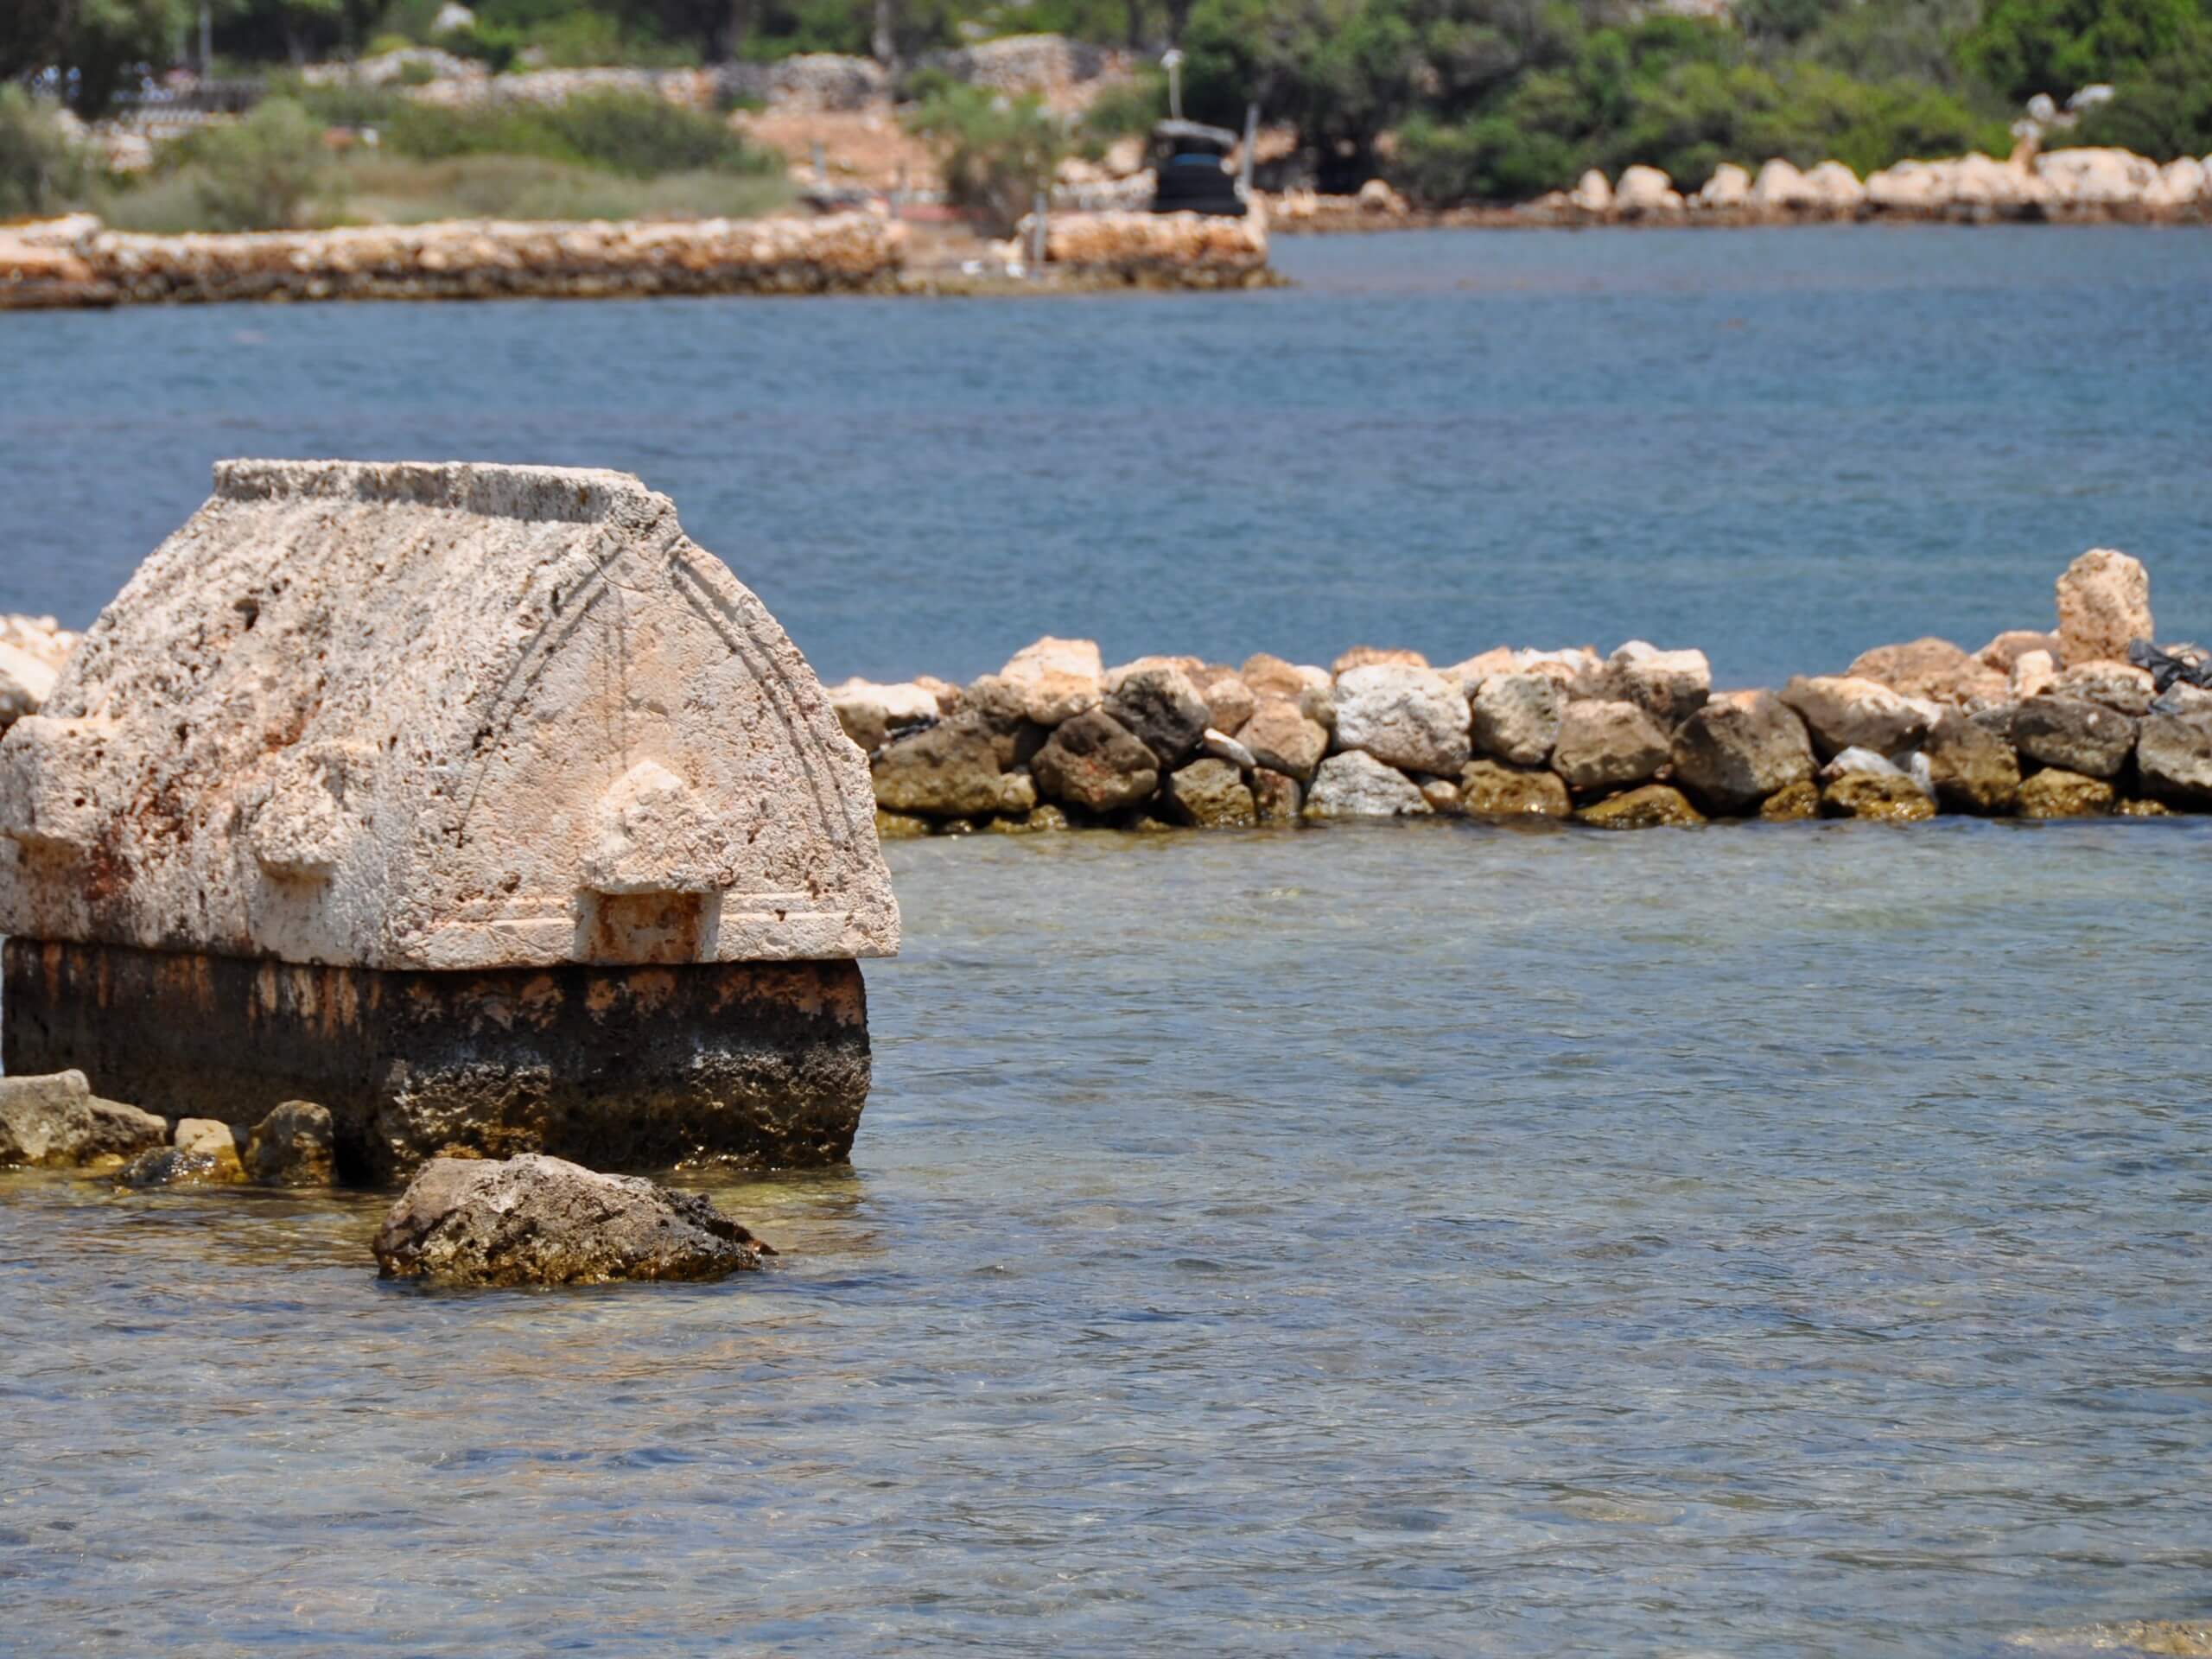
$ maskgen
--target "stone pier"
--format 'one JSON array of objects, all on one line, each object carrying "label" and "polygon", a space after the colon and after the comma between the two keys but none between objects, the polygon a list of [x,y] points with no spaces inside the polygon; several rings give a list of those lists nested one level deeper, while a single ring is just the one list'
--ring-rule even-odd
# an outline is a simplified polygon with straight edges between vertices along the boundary
[{"label": "stone pier", "polygon": [[6,932],[4,1062],[10,1072],[82,1069],[97,1091],[162,1113],[251,1123],[285,1098],[315,1099],[333,1113],[345,1173],[388,1179],[440,1154],[554,1153],[602,1166],[705,1161],[816,1165],[847,1155],[870,1080],[861,958],[895,951],[899,920],[877,845],[868,772],[805,662],[758,600],[682,532],[671,502],[619,473],[487,466],[236,461],[217,467],[215,495],[143,565],[71,656],[48,700],[0,740],[0,931]]}]

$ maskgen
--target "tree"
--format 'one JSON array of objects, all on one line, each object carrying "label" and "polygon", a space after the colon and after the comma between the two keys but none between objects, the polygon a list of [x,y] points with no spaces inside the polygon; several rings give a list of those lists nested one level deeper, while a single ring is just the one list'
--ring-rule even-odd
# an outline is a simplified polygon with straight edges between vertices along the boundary
[{"label": "tree", "polygon": [[1960,42],[1960,60],[1970,70],[2018,104],[2041,92],[2062,99],[2085,84],[2142,79],[2152,63],[2171,57],[2208,29],[2201,0],[1991,0],[1980,22]]},{"label": "tree", "polygon": [[283,229],[296,226],[302,208],[323,181],[327,161],[320,130],[298,102],[281,98],[264,100],[244,120],[233,125],[210,127],[194,137],[188,152],[197,168],[194,184],[204,213],[215,228],[232,230]]},{"label": "tree", "polygon": [[1049,188],[1058,164],[1071,150],[1067,126],[1034,96],[1010,98],[973,86],[948,83],[931,93],[908,119],[908,127],[936,151],[950,201],[972,216],[988,234],[1010,235],[1038,193]]}]

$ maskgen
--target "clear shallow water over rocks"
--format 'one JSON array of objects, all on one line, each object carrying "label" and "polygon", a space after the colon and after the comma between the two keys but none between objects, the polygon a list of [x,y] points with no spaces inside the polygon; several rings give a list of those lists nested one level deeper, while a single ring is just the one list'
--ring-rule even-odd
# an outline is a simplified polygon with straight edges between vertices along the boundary
[{"label": "clear shallow water over rocks", "polygon": [[162,308],[7,318],[8,397],[0,399],[0,611],[52,612],[80,626],[207,493],[212,461],[239,454],[484,459],[624,467],[677,499],[688,530],[762,596],[826,678],[979,674],[1043,632],[1096,637],[1111,662],[1162,649],[1235,662],[1256,648],[1322,662],[1357,640],[1413,645],[1446,663],[1498,643],[1701,645],[1723,686],[1840,668],[1866,646],[1935,632],[1968,645],[2049,617],[2051,574],[2088,546],[2123,547],[2156,572],[2158,614],[2179,630],[2212,626],[2212,484],[2201,449],[2212,338],[2212,238],[2197,230],[1837,226],[1729,233],[1425,233],[1278,241],[1276,259],[1300,287],[1259,296],[957,302],[746,300]]},{"label": "clear shallow water over rocks", "polygon": [[2212,1526],[2202,1485],[2212,1402],[2212,1121],[2202,1084],[2212,995],[2186,948],[2212,893],[2212,832],[2202,822],[2038,825],[1947,821],[1910,832],[1847,824],[1605,837],[1424,824],[1189,837],[931,841],[889,849],[908,929],[904,955],[869,976],[879,1078],[849,1173],[715,1184],[715,1198],[785,1252],[770,1271],[719,1286],[439,1297],[378,1284],[366,1248],[386,1200],[238,1194],[120,1198],[66,1178],[7,1176],[0,1199],[0,1569],[11,1641],[92,1654],[833,1652],[2003,1655],[2016,1631],[2206,1611]]}]

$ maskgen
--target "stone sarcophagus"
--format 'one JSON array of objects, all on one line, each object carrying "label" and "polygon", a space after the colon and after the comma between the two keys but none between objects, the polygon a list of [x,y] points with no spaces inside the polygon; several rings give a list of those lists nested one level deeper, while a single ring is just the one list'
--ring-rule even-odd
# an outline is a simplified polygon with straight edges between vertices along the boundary
[{"label": "stone sarcophagus", "polygon": [[896,950],[899,915],[876,841],[869,776],[805,662],[760,601],[683,534],[671,501],[616,472],[475,465],[232,461],[217,467],[213,497],[150,556],[73,654],[45,708],[0,740],[0,932],[6,933],[4,1059],[10,1071],[82,1068],[101,1092],[161,1111],[249,1122],[286,1097],[315,1098],[333,1111],[350,1172],[385,1178],[441,1152],[543,1150],[601,1163],[831,1162],[848,1152],[869,1079],[861,958]]}]

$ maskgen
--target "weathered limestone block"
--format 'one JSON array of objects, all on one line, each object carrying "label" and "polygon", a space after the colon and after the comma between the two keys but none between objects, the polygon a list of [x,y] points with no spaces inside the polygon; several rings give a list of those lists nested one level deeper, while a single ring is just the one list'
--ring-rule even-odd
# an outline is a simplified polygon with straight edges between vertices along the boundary
[{"label": "weathered limestone block", "polygon": [[876,753],[872,768],[873,793],[879,806],[893,811],[940,817],[985,816],[1013,809],[1012,798],[1019,789],[1003,772],[995,737],[982,713],[965,710],[936,725],[893,740]]},{"label": "weathered limestone block", "polygon": [[2138,719],[2147,714],[2157,692],[2152,675],[2126,662],[2099,660],[2074,664],[2058,671],[2047,688],[2052,695],[2082,699]]},{"label": "weathered limestone block", "polygon": [[1289,776],[1303,784],[1310,781],[1328,749],[1329,734],[1322,724],[1306,716],[1294,701],[1271,696],[1262,697],[1238,735],[1260,766]]},{"label": "weathered limestone block", "polygon": [[1159,780],[1159,762],[1147,746],[1101,709],[1095,708],[1063,722],[1030,762],[1039,790],[1051,798],[1094,812],[1109,811],[1140,802],[1153,794]]},{"label": "weathered limestone block", "polygon": [[1746,813],[1777,791],[1812,779],[1815,760],[1804,722],[1770,691],[1736,694],[1705,705],[1685,721],[1670,740],[1670,759],[1676,780],[1688,788],[1711,810],[1721,813]]},{"label": "weathered limestone block", "polygon": [[1371,661],[1340,670],[1334,683],[1335,742],[1342,749],[1363,751],[1389,766],[1432,773],[1454,773],[1471,758],[1469,702],[1457,682],[1423,665],[1401,662]]},{"label": "weathered limestone block", "polygon": [[137,1108],[92,1096],[84,1072],[73,1069],[48,1075],[0,1076],[0,1167],[17,1166],[65,1167],[116,1161],[166,1142],[169,1132],[166,1120]]},{"label": "weathered limestone block", "polygon": [[1574,792],[1586,794],[1640,785],[1652,779],[1669,762],[1669,735],[1649,714],[1634,703],[1623,701],[1582,700],[1567,705],[1552,758],[1552,767]]},{"label": "weathered limestone block", "polygon": [[1923,750],[1938,802],[1945,810],[1985,816],[2007,815],[2017,807],[2021,778],[2017,755],[2010,742],[1981,724],[1955,711],[1948,711],[1931,731]]},{"label": "weathered limestone block", "polygon": [[1625,643],[1608,658],[1598,678],[1598,692],[1603,699],[1633,702],[1652,715],[1662,727],[1670,731],[1707,703],[1711,691],[1711,669],[1705,653],[1697,650],[1662,651],[1640,639]]},{"label": "weathered limestone block", "polygon": [[1638,830],[1662,827],[1692,827],[1707,822],[1680,791],[1664,784],[1651,784],[1620,793],[1576,811],[1575,820],[1589,827],[1609,830]]},{"label": "weathered limestone block", "polygon": [[1424,653],[1408,648],[1356,645],[1339,654],[1332,663],[1330,671],[1332,677],[1339,677],[1354,668],[1383,665],[1427,668],[1430,665]]},{"label": "weathered limestone block", "polygon": [[1203,828],[1248,828],[1257,823],[1256,805],[1238,767],[1223,760],[1209,758],[1199,760],[1168,776],[1160,785],[1163,802],[1170,816],[1180,822]]},{"label": "weathered limestone block", "polygon": [[1486,759],[1471,761],[1462,770],[1460,806],[1465,816],[1487,822],[1510,822],[1529,819],[1564,819],[1571,814],[1572,804],[1566,785],[1549,769],[1515,767]]},{"label": "weathered limestone block", "polygon": [[2138,768],[2145,787],[2157,797],[2200,805],[2212,805],[2212,713],[2151,715],[2140,728],[2136,753]]},{"label": "weathered limestone block", "polygon": [[2132,717],[2083,699],[2047,695],[2024,701],[2015,712],[2012,727],[2013,741],[2021,756],[2041,764],[2101,779],[2116,776],[2135,743],[2139,722]]},{"label": "weathered limestone block", "polygon": [[1105,690],[1103,659],[1095,641],[1045,636],[1016,653],[1000,672],[1001,677],[1020,687],[1027,718],[1044,726],[1055,726],[1100,704]]},{"label": "weathered limestone block", "polygon": [[2139,561],[2115,550],[2094,549],[2075,560],[2056,581],[2056,595],[2063,658],[2069,665],[2095,660],[2126,661],[2129,644],[2137,639],[2154,639],[2148,572]]},{"label": "weathered limestone block", "polygon": [[1906,696],[1949,703],[1964,703],[1976,697],[1999,697],[2005,694],[2008,676],[1950,642],[1934,637],[1925,637],[1910,643],[1881,646],[1863,653],[1850,664],[1846,675],[1882,683]]},{"label": "weathered limestone block", "polygon": [[381,1275],[458,1287],[581,1284],[630,1280],[705,1281],[756,1268],[772,1250],[702,1194],[680,1192],[639,1178],[605,1174],[554,1158],[526,1154],[504,1161],[438,1159],[418,1173],[388,1214],[372,1244]]},{"label": "weathered limestone block", "polygon": [[2056,683],[2058,671],[2055,657],[2048,650],[2031,649],[2023,652],[2015,658],[2008,681],[2006,699],[2016,703],[2042,695]]},{"label": "weathered limestone block", "polygon": [[1924,738],[1933,721],[1928,707],[1874,680],[1858,677],[1794,677],[1781,692],[1781,699],[1802,719],[1820,754],[1827,758],[1849,747],[1860,747],[1890,756],[1915,747]]},{"label": "weathered limestone block", "polygon": [[886,684],[852,678],[825,692],[845,734],[865,752],[871,753],[881,747],[893,732],[936,722],[941,712],[935,691],[917,683]]},{"label": "weathered limestone block", "polygon": [[1104,711],[1147,747],[1161,771],[1170,771],[1182,764],[1196,750],[1209,724],[1210,708],[1187,674],[1171,665],[1142,667],[1122,677],[1104,701]]},{"label": "weathered limestone block", "polygon": [[1518,767],[1541,766],[1548,760],[1559,737],[1566,702],[1554,680],[1537,674],[1502,673],[1484,678],[1471,698],[1473,746],[1484,754]]},{"label": "weathered limestone block", "polygon": [[1322,760],[1306,795],[1303,815],[1309,819],[1432,816],[1433,809],[1411,779],[1363,751],[1350,750]]},{"label": "weathered limestone block", "polygon": [[1217,665],[1203,671],[1194,681],[1208,709],[1208,727],[1228,736],[1236,737],[1257,707],[1255,694],[1236,671]]},{"label": "weathered limestone block", "polygon": [[383,1175],[453,1144],[480,1150],[550,1147],[650,1163],[664,1154],[804,1162],[842,1155],[868,1089],[865,1020],[855,958],[895,950],[899,917],[878,847],[867,766],[803,658],[756,599],[683,533],[670,502],[620,473],[496,466],[236,461],[218,466],[214,496],[151,556],[71,656],[47,706],[0,740],[0,931],[6,933],[8,1068],[81,1067],[103,1091],[247,1123],[285,1099],[311,1096],[332,1110],[342,1164]]},{"label": "weathered limestone block", "polygon": [[2007,630],[1998,634],[1976,654],[1978,661],[2008,676],[2020,658],[2030,652],[2048,652],[2055,663],[2063,649],[2056,633],[2024,630]]}]

